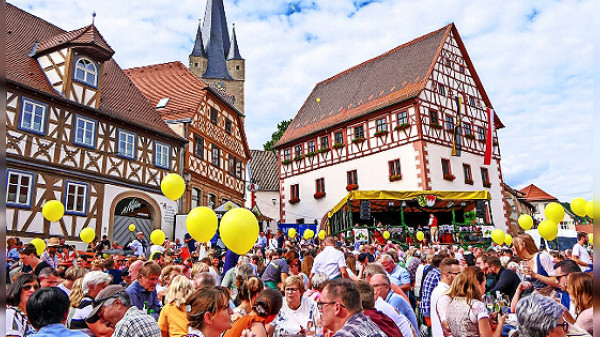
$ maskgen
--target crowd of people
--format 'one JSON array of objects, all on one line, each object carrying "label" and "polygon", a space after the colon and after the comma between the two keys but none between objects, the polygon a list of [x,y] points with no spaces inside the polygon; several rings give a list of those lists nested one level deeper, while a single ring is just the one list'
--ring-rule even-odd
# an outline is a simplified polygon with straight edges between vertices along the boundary
[{"label": "crowd of people", "polygon": [[273,235],[261,232],[254,248],[247,255],[239,256],[228,250],[196,242],[189,236],[155,247],[146,243],[143,232],[137,234],[129,254],[104,238],[90,245],[87,252],[79,252],[59,238],[49,238],[44,252],[38,256],[36,247],[14,238],[8,239],[6,336],[134,336],[252,337],[314,336],[331,337],[364,336],[369,337],[470,336],[565,336],[569,333],[592,334],[593,318],[592,259],[586,235],[580,235],[573,250],[562,252],[540,250],[528,233],[515,236],[512,248],[492,245],[488,248],[452,245],[403,246],[377,240],[348,243],[343,237],[326,236],[323,240],[292,238],[280,231]]}]

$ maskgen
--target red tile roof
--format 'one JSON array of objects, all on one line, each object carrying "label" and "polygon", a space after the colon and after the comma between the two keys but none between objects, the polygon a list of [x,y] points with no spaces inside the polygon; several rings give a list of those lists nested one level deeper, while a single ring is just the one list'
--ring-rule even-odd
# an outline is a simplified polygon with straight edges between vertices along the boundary
[{"label": "red tile roof", "polygon": [[525,196],[525,199],[530,202],[533,201],[557,200],[559,200],[550,195],[538,187],[532,184],[530,184],[530,185],[520,190]]},{"label": "red tile roof", "polygon": [[88,46],[88,49],[97,49],[97,53],[102,55],[104,59],[102,61],[109,59],[114,54],[114,50],[110,46],[105,40],[95,26],[93,24],[88,26],[75,30],[56,35],[51,36],[41,41],[36,48],[35,54],[38,55],[66,46]]},{"label": "red tile roof", "polygon": [[132,81],[150,102],[154,108],[162,98],[169,98],[167,105],[163,108],[157,110],[165,120],[171,120],[189,118],[193,117],[198,110],[203,99],[206,95],[206,90],[204,90],[208,85],[181,63],[179,61],[166,63],[125,69],[125,72]]},{"label": "red tile roof", "polygon": [[[73,37],[63,30],[45,21],[10,4],[6,4],[6,74],[7,82],[13,82],[42,92],[47,95],[63,100],[62,96],[50,86],[46,77],[35,58],[28,56],[32,50],[36,42],[42,41],[49,48],[60,46],[53,42],[58,36],[70,36],[72,41],[82,42],[102,39],[93,26],[89,26],[75,31]],[[98,111],[106,116],[119,119],[133,125],[182,141],[164,122],[145,98],[114,60],[110,59],[104,63],[104,69],[100,107]],[[96,110],[86,106],[85,109]],[[107,44],[101,48],[110,47]],[[40,43],[36,49],[39,51]]]},{"label": "red tile roof", "polygon": [[[424,88],[442,49],[444,43],[451,31],[458,40],[459,46],[464,47],[453,23],[395,48],[381,55],[353,67],[317,84],[300,109],[292,122],[275,147],[279,147],[305,136],[316,133],[331,127],[368,114],[380,109],[418,96]],[[478,84],[479,80],[472,66],[469,67]],[[502,124],[496,117],[496,125],[501,128]],[[489,107],[487,95],[483,92],[484,99]],[[470,61],[465,49],[465,58],[470,65]]]}]

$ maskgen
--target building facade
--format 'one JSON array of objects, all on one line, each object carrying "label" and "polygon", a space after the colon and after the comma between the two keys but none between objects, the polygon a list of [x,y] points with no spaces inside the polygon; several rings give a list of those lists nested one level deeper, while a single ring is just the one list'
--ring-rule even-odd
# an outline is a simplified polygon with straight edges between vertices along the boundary
[{"label": "building facade", "polygon": [[236,109],[229,97],[214,89],[195,75],[180,62],[167,63],[133,68],[125,70],[127,74],[156,110],[157,114],[180,136],[188,140],[188,144],[185,150],[183,176],[187,183],[186,191],[182,199],[181,213],[187,214],[193,207],[204,206],[215,208],[227,201],[231,201],[239,205],[244,205],[245,192],[246,168],[250,155],[243,123],[243,115]]},{"label": "building facade", "polygon": [[518,190],[516,190],[504,183],[502,184],[506,203],[508,233],[514,236],[515,235],[522,231],[518,223],[519,217],[524,214],[532,216],[537,208],[533,204],[527,201],[524,193]]},{"label": "building facade", "polygon": [[416,39],[316,84],[313,90],[276,146],[280,168],[281,222],[321,223],[329,210],[351,190],[488,190],[492,197],[487,214],[499,228],[506,228],[506,212],[502,187],[501,156],[495,129],[504,127],[496,114],[493,121],[491,165],[483,165],[489,124],[487,108],[492,106],[454,24],[450,25]]},{"label": "building facade", "polygon": [[[547,219],[545,215],[545,208],[549,203],[554,202],[560,203],[560,201],[540,188],[533,184],[530,184],[520,190],[526,201],[533,205],[533,211],[531,214],[536,224],[538,224]],[[564,230],[576,230],[576,225],[579,225],[574,220],[575,217],[568,208],[565,208],[565,216],[559,225],[559,229]]]},{"label": "building facade", "polygon": [[[28,237],[64,236],[68,240],[79,240],[79,232],[86,227],[93,228],[98,235],[108,234],[110,239],[125,243],[132,236],[126,228],[132,223],[148,235],[153,229],[162,228],[169,236],[178,208],[177,203],[164,197],[160,190],[160,182],[163,176],[171,172],[180,173],[185,140],[174,133],[160,118],[112,58],[114,52],[93,24],[73,31],[67,32],[12,5],[6,4],[7,67],[6,90],[7,234]],[[59,200],[65,205],[65,215],[57,222],[52,223],[42,217],[41,208],[48,200]]]},{"label": "building facade", "polygon": [[249,198],[246,199],[245,207],[252,210],[258,217],[261,230],[271,229],[272,234],[278,229],[277,225],[280,219],[279,176],[278,163],[277,154],[273,151],[251,150],[251,158],[248,164],[248,182]]},{"label": "building facade", "polygon": [[244,107],[245,62],[239,51],[234,24],[230,38],[224,7],[223,0],[207,0],[204,20],[199,22],[194,46],[189,58],[189,69],[204,81],[216,89],[232,96],[234,106],[243,114]]}]

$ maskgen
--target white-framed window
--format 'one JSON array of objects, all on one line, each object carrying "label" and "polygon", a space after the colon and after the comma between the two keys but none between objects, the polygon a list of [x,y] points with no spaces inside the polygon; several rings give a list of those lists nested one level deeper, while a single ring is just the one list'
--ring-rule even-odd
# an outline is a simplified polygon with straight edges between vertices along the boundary
[{"label": "white-framed window", "polygon": [[221,150],[213,144],[211,147],[211,163],[218,168],[220,168],[220,156]]},{"label": "white-framed window", "polygon": [[406,110],[399,112],[397,115],[397,121],[398,125],[407,124],[408,124],[408,122],[407,111]]},{"label": "white-framed window", "polygon": [[118,130],[118,154],[124,157],[130,158],[131,159],[135,159],[136,153],[136,139],[137,137],[135,133],[130,132],[122,130]]},{"label": "white-framed window", "polygon": [[97,123],[95,120],[76,115],[74,128],[73,143],[77,145],[81,145],[86,147],[95,148],[96,142],[96,127]]},{"label": "white-framed window", "polygon": [[387,125],[386,120],[385,118],[381,118],[377,120],[376,121],[376,132],[387,131]]},{"label": "white-framed window", "polygon": [[355,139],[359,138],[363,138],[364,136],[364,128],[361,124],[361,126],[356,126],[354,129],[354,135]]},{"label": "white-framed window", "polygon": [[23,96],[21,104],[21,109],[19,125],[19,129],[42,135],[45,135],[46,131],[46,123],[48,107],[47,105],[37,101],[24,97]]},{"label": "white-framed window", "polygon": [[8,169],[7,172],[7,187],[6,204],[9,206],[24,208],[30,208],[33,192],[34,173]]},{"label": "white-framed window", "polygon": [[76,60],[73,78],[77,81],[93,87],[97,87],[98,75],[98,68],[95,62],[87,58],[81,57],[76,59]]},{"label": "white-framed window", "polygon": [[66,184],[64,201],[65,209],[65,214],[86,215],[87,213],[87,202],[89,187],[88,183],[75,182],[67,180]]},{"label": "white-framed window", "polygon": [[154,165],[161,168],[170,169],[170,161],[171,147],[170,145],[155,141],[154,144]]}]

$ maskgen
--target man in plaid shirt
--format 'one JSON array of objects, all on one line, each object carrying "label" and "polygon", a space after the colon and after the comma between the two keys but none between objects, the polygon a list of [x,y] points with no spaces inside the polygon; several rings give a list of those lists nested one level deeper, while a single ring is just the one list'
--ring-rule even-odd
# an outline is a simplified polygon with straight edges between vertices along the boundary
[{"label": "man in plaid shirt", "polygon": [[95,299],[93,308],[85,322],[94,323],[101,319],[104,322],[110,327],[114,327],[113,337],[162,337],[160,329],[156,320],[152,317],[136,307],[132,305],[129,295],[121,285],[110,285],[99,292]]},{"label": "man in plaid shirt", "polygon": [[448,257],[448,255],[444,253],[438,253],[433,259],[432,264],[433,268],[425,277],[421,290],[421,296],[420,309],[421,313],[424,317],[428,326],[431,326],[430,317],[430,305],[431,295],[433,291],[440,281],[440,274],[439,265],[444,258]]}]

